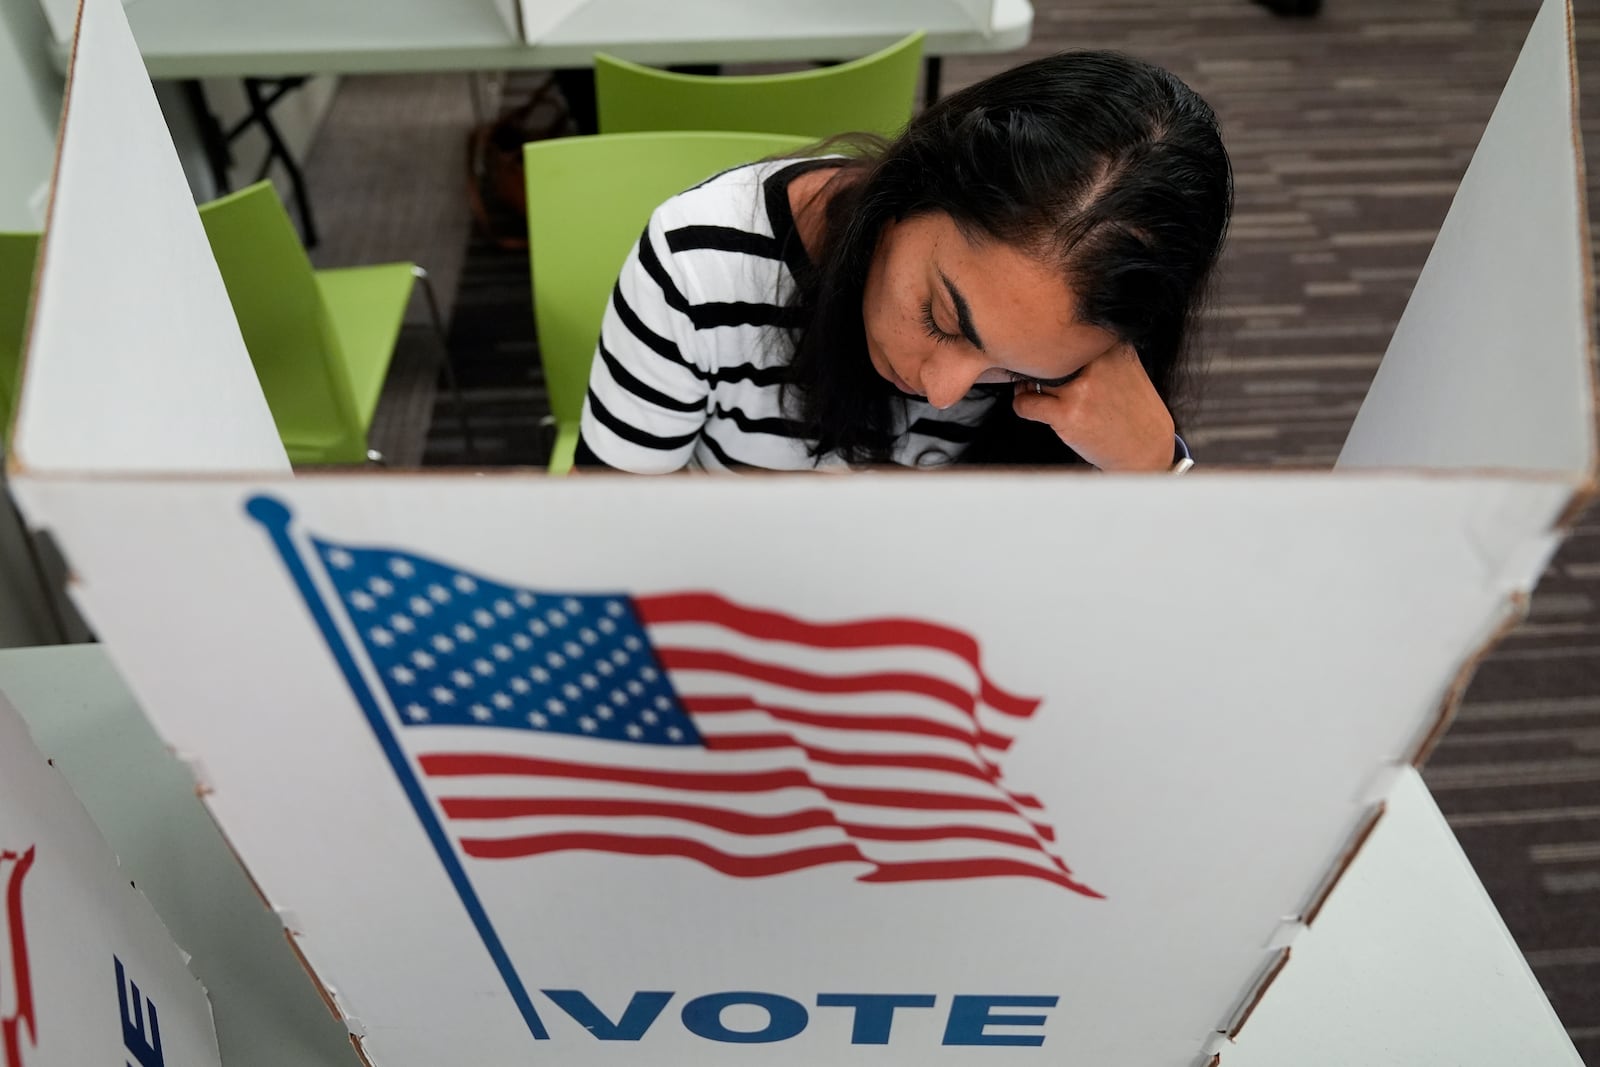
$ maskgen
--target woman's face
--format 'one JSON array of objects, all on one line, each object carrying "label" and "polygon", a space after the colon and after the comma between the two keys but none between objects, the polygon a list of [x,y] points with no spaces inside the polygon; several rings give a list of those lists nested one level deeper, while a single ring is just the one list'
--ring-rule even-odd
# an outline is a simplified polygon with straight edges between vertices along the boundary
[{"label": "woman's face", "polygon": [[868,352],[876,372],[901,392],[923,396],[937,409],[952,406],[976,385],[1022,381],[1058,386],[1120,343],[1111,332],[1076,321],[1076,295],[1057,270],[999,241],[970,242],[948,215],[937,213],[908,218],[883,229],[870,269],[863,299],[863,314]]}]

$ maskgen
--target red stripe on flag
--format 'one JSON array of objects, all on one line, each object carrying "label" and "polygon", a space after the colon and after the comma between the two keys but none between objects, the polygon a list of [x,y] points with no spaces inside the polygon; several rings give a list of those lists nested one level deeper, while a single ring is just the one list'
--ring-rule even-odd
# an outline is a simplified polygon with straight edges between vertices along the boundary
[{"label": "red stripe on flag", "polygon": [[[453,819],[490,820],[530,817],[578,816],[671,818],[698,824],[721,831],[749,836],[789,833],[822,828],[838,828],[857,839],[887,841],[934,841],[948,839],[989,840],[1037,850],[1040,844],[1033,838],[992,828],[958,825],[900,827],[838,822],[829,811],[814,808],[773,815],[758,815],[696,805],[579,798],[484,797],[480,798],[447,798],[441,801],[445,814]],[[1053,841],[1053,831],[1041,826],[1044,836]]]},{"label": "red stripe on flag", "polygon": [[490,859],[516,858],[553,852],[578,850],[650,856],[675,856],[694,860],[732,877],[763,877],[831,863],[848,862],[871,863],[849,844],[838,844],[764,856],[740,856],[728,854],[696,841],[673,837],[638,837],[616,834],[585,833],[541,835],[498,840],[462,839],[462,848],[470,857]]},{"label": "red stripe on flag", "polygon": [[914,769],[961,775],[987,783],[1003,796],[1008,797],[1022,807],[1041,809],[1043,805],[1037,798],[1030,795],[1013,793],[1001,784],[997,768],[990,763],[981,767],[971,762],[951,757],[894,753],[842,752],[808,745],[785,733],[755,735],[721,735],[704,737],[707,748],[716,751],[766,750],[789,747],[798,749],[812,762],[824,765]]},{"label": "red stripe on flag", "polygon": [[976,699],[972,693],[938,678],[907,672],[886,672],[850,675],[822,675],[749,659],[729,653],[697,649],[657,647],[658,660],[670,670],[706,670],[757,680],[807,692],[859,694],[897,692],[926,696],[946,704],[970,716],[975,716]]},{"label": "red stripe on flag", "polygon": [[656,787],[708,792],[763,792],[789,788],[807,788],[844,803],[923,810],[984,810],[1014,813],[1009,803],[996,799],[918,791],[838,787],[816,782],[801,770],[792,769],[753,772],[709,773],[659,771],[591,765],[498,754],[454,753],[423,755],[419,761],[425,773],[435,777],[497,775],[616,781]]},{"label": "red stripe on flag", "polygon": [[[988,840],[1043,852],[1039,842],[1030,837],[992,828],[963,825],[948,825],[901,827],[847,823],[842,826],[852,837],[864,840],[893,841],[935,841],[955,838]],[[1061,862],[1045,854],[1053,862]]]},{"label": "red stripe on flag", "polygon": [[696,695],[680,696],[681,705],[692,715],[759,711],[781,721],[836,729],[881,732],[892,732],[945,738],[969,744],[979,744],[998,751],[1006,751],[1012,739],[980,729],[964,729],[932,720],[909,716],[814,712],[758,702],[748,695],[712,696]]},{"label": "red stripe on flag", "polygon": [[[564,851],[587,851],[640,856],[672,856],[694,860],[731,877],[764,877],[839,862],[873,863],[848,844],[838,844],[763,856],[740,856],[726,853],[694,840],[672,837],[587,833],[569,833],[494,839],[462,838],[463,852],[476,859],[511,859]],[[1024,877],[1042,880],[1099,900],[1104,896],[1063,872],[1048,870],[1018,861],[999,859],[971,859],[879,864],[856,880],[869,883],[899,883],[997,877]]]},{"label": "red stripe on flag", "polygon": [[659,802],[577,798],[542,798],[486,797],[482,798],[446,798],[441,801],[445,814],[454,819],[503,819],[533,816],[594,816],[625,817],[634,816],[672,818],[697,823],[726,832],[749,835],[774,834],[840,826],[832,813],[823,809],[811,808],[774,815],[760,815],[695,805]]},{"label": "red stripe on flag", "polygon": [[983,700],[998,711],[1017,717],[1028,717],[1040,703],[1008,692],[991,682],[982,669],[978,643],[969,634],[933,623],[903,618],[888,618],[823,624],[808,622],[778,613],[739,606],[713,594],[683,593],[633,598],[636,610],[646,625],[674,623],[712,623],[748,636],[824,648],[847,649],[892,646],[924,647],[950,652],[965,661],[979,676]]},{"label": "red stripe on flag", "polygon": [[831,799],[845,803],[873,806],[943,811],[982,810],[1017,814],[1012,805],[1004,800],[956,794],[946,794],[921,791],[852,787],[819,786],[823,793]]},{"label": "red stripe on flag", "polygon": [[613,781],[660,787],[711,792],[760,792],[794,787],[815,788],[815,783],[802,771],[795,769],[749,772],[701,773],[605,766],[490,753],[425,754],[419,759],[423,770],[431,776],[511,775]]},{"label": "red stripe on flag", "polygon": [[997,785],[997,776],[992,769],[986,770],[971,762],[953,757],[893,753],[845,752],[810,746],[789,735],[781,734],[705,735],[706,747],[714,751],[768,750],[778,748],[795,748],[800,750],[813,762],[829,765],[920,769],[960,775]]},{"label": "red stripe on flag", "polygon": [[862,882],[889,883],[1014,876],[1036,878],[1059,885],[1091,898],[1103,899],[1103,895],[1060,871],[1050,871],[1021,862],[1001,859],[930,861],[879,865],[877,870],[858,877]]}]

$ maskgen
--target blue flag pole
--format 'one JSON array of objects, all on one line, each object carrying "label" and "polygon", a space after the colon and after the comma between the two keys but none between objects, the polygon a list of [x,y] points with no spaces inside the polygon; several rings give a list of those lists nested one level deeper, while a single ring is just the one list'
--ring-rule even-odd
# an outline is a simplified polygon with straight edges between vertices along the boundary
[{"label": "blue flag pole", "polygon": [[550,1037],[468,878],[455,851],[369,686],[363,677],[290,534],[292,514],[286,505],[270,496],[252,496],[244,510],[266,530],[353,693],[471,919],[534,1038],[544,1040]]}]

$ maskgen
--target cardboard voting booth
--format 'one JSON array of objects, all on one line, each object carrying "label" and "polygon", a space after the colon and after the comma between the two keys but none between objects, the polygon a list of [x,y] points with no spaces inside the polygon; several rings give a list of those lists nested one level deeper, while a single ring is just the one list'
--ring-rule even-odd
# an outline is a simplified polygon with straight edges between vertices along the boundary
[{"label": "cardboard voting booth", "polygon": [[0,695],[0,1067],[83,1067],[94,1064],[166,1067],[219,1065],[217,1046],[206,996],[154,911],[128,879],[63,778],[36,747],[16,710]]},{"label": "cardboard voting booth", "polygon": [[[1388,782],[1429,747],[1484,649],[1515,617],[1596,474],[1588,263],[1567,6],[1551,0],[1540,14],[1339,465],[1333,472],[1198,471],[1188,476],[865,472],[847,477],[550,478],[528,473],[288,473],[272,433],[117,3],[85,2],[31,332],[10,476],[32,526],[56,540],[73,568],[72,593],[204,798],[364,1057],[383,1067],[552,1060],[566,1064],[1063,1063],[1190,1067],[1227,1051],[1381,808]],[[166,235],[160,264],[127,237],[147,225]],[[115,320],[87,324],[115,277]]]}]

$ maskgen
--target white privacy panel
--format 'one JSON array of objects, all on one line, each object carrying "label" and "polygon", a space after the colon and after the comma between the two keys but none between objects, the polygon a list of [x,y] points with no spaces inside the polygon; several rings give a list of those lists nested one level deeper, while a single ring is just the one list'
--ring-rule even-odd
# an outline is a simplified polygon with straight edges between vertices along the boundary
[{"label": "white privacy panel", "polygon": [[422,1067],[471,1048],[475,1062],[515,1062],[546,1050],[566,1063],[815,1063],[892,1062],[988,1063],[997,1034],[1020,1037],[1011,1055],[1045,1061],[1186,1067],[1262,968],[1276,921],[1302,907],[1370,808],[1364,792],[1433,728],[1451,683],[1536,577],[1572,488],[1562,481],[1246,475],[1186,479],[980,475],[741,479],[319,477],[255,484],[204,481],[28,482],[24,499],[74,561],[78,598],[165,739],[203,770],[213,811],[272,904],[293,914],[297,942],[338,998],[377,1064]]},{"label": "white privacy panel", "polygon": [[132,886],[67,783],[34,744],[20,716],[0,692],[0,1061],[8,1067],[81,1067],[88,1064],[132,1063],[147,1067],[169,1064],[220,1065],[206,994],[185,967],[185,959],[144,897]]},{"label": "white privacy panel", "polygon": [[118,0],[90,0],[84,5],[68,85],[51,206],[43,245],[11,453],[13,465],[36,471],[288,470],[286,459],[154,93]]},{"label": "white privacy panel", "polygon": [[1568,4],[1563,0],[1546,0],[1497,105],[1340,456],[1341,465],[1367,467],[1411,466],[1584,472],[1593,470],[1595,399],[1590,302],[1592,281]]}]

